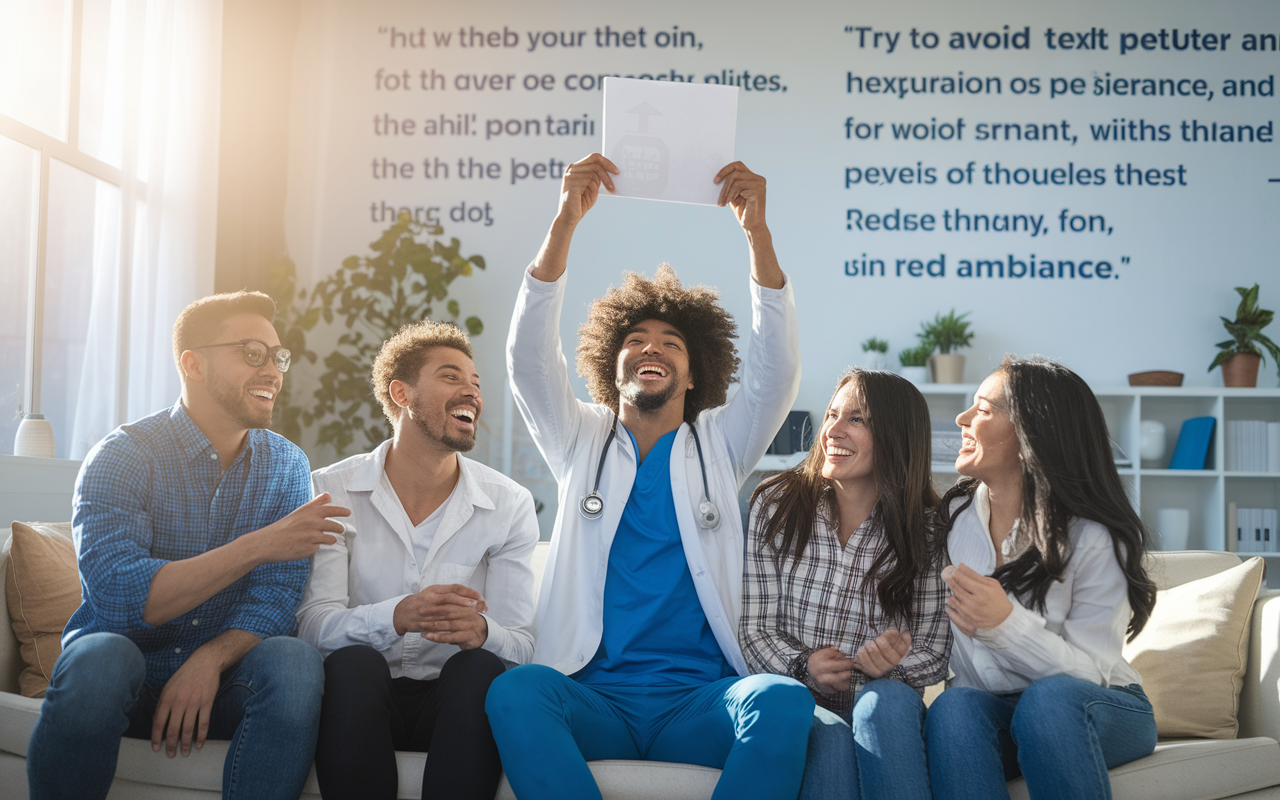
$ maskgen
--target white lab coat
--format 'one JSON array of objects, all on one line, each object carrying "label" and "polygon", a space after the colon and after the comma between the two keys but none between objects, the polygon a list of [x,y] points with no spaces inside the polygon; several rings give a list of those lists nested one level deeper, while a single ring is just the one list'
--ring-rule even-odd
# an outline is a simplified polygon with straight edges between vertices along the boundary
[{"label": "white lab coat", "polygon": [[[535,615],[538,636],[533,660],[570,675],[578,671],[595,655],[602,637],[604,588],[610,547],[637,473],[636,457],[626,432],[620,429],[606,458],[598,489],[606,505],[600,518],[591,521],[580,515],[580,501],[592,490],[601,453],[613,422],[613,413],[606,406],[581,402],[574,397],[558,331],[566,278],[544,283],[526,272],[515,306],[507,348],[508,368],[516,405],[558,484],[558,512]],[[752,318],[737,394],[725,405],[703,411],[696,421],[705,459],[710,495],[722,518],[716,529],[700,528],[694,516],[704,491],[697,453],[687,423],[678,429],[671,453],[670,473],[682,543],[702,608],[725,658],[741,676],[749,674],[737,641],[743,570],[744,530],[738,507],[738,490],[779,429],[799,392],[800,354],[793,292],[789,280],[781,290],[768,289],[751,282]]]}]

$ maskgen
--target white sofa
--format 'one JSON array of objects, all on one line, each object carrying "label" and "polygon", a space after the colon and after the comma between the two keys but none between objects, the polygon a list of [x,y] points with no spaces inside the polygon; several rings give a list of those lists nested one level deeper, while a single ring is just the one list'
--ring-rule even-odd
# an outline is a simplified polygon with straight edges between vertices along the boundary
[{"label": "white sofa", "polygon": [[[1149,798],[1164,800],[1211,800],[1228,797],[1280,800],[1280,643],[1280,591],[1262,592],[1253,613],[1248,666],[1241,703],[1240,738],[1233,740],[1163,740],[1153,755],[1111,771],[1114,795],[1118,800]],[[148,741],[123,739],[110,800],[209,800],[220,796],[222,766],[228,744],[213,740],[187,758],[170,758],[152,752]],[[29,736],[39,714],[41,701],[17,695],[22,661],[9,623],[4,591],[0,590],[0,745],[0,797],[27,800],[25,757]],[[711,796],[719,771],[702,767],[651,762],[601,761],[590,765],[607,800],[705,800]],[[1154,555],[1153,573],[1161,588],[1179,585],[1240,564],[1238,556],[1203,551]],[[425,754],[397,753],[401,778],[399,798],[421,797],[421,777]],[[0,589],[8,572],[8,541],[0,553]],[[1020,778],[1008,784],[1013,800],[1028,797]],[[302,798],[320,798],[313,773]],[[504,778],[498,794],[499,800],[513,800],[514,796]],[[539,575],[547,552],[542,544],[535,558]]]}]

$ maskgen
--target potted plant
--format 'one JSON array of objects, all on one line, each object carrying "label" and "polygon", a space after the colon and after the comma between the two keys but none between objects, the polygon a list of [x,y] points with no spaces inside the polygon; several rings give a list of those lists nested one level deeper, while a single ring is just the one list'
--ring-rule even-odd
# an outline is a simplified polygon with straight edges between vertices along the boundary
[{"label": "potted plant", "polygon": [[1261,332],[1266,327],[1272,322],[1274,311],[1257,308],[1259,285],[1255,283],[1251,288],[1235,287],[1235,291],[1242,297],[1234,321],[1220,316],[1224,326],[1232,338],[1216,344],[1219,350],[1209,367],[1209,371],[1221,365],[1224,387],[1256,387],[1259,364],[1266,359],[1259,347],[1266,349],[1276,363],[1280,375],[1280,347]]},{"label": "potted plant", "polygon": [[899,358],[902,365],[900,372],[902,376],[915,384],[920,385],[928,382],[929,376],[929,371],[927,366],[928,360],[934,348],[931,343],[923,343],[918,346],[900,351]]},{"label": "potted plant", "polygon": [[963,383],[964,367],[964,356],[952,351],[969,346],[974,335],[969,328],[969,323],[965,320],[969,312],[957,316],[954,307],[947,315],[935,314],[934,321],[922,323],[921,341],[931,345],[938,350],[938,354],[929,356],[929,364],[932,370],[934,383]]},{"label": "potted plant", "polygon": [[864,353],[869,353],[868,364],[868,369],[882,370],[887,369],[887,361],[885,356],[889,347],[889,343],[885,340],[874,337],[871,337],[862,343],[861,347]]}]

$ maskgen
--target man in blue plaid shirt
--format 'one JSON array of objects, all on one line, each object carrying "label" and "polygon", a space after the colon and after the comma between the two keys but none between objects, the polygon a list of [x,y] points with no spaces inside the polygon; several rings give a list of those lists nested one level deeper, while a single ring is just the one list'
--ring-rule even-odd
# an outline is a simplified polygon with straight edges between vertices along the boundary
[{"label": "man in blue plaid shirt", "polygon": [[311,494],[308,459],[295,445],[265,429],[290,358],[273,329],[274,302],[264,294],[242,292],[203,298],[185,309],[174,325],[174,352],[183,383],[182,399],[171,408],[116,429],[88,454],[78,478],[72,507],[83,603],[69,621],[40,717],[29,744],[27,763],[31,798],[103,798],[112,784],[121,735],[151,740],[153,750],[187,755],[209,738],[232,740],[223,771],[223,798],[298,798],[313,760],[323,679],[321,659],[316,649],[294,637],[294,614],[309,574],[309,557],[344,528],[335,518],[351,513]]}]

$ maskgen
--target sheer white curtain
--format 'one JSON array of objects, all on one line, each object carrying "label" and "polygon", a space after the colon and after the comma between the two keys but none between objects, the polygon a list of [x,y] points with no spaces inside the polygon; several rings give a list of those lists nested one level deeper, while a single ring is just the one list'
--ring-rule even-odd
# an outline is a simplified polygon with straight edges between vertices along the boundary
[{"label": "sheer white curtain", "polygon": [[68,456],[76,460],[119,423],[171,406],[181,391],[171,352],[172,323],[185,304],[214,290],[222,0],[127,0],[127,32],[109,45],[126,48],[122,179],[119,215],[95,214],[97,219],[114,216],[122,229],[115,231],[117,269],[113,266],[109,232],[95,230],[93,280],[88,332]]}]

